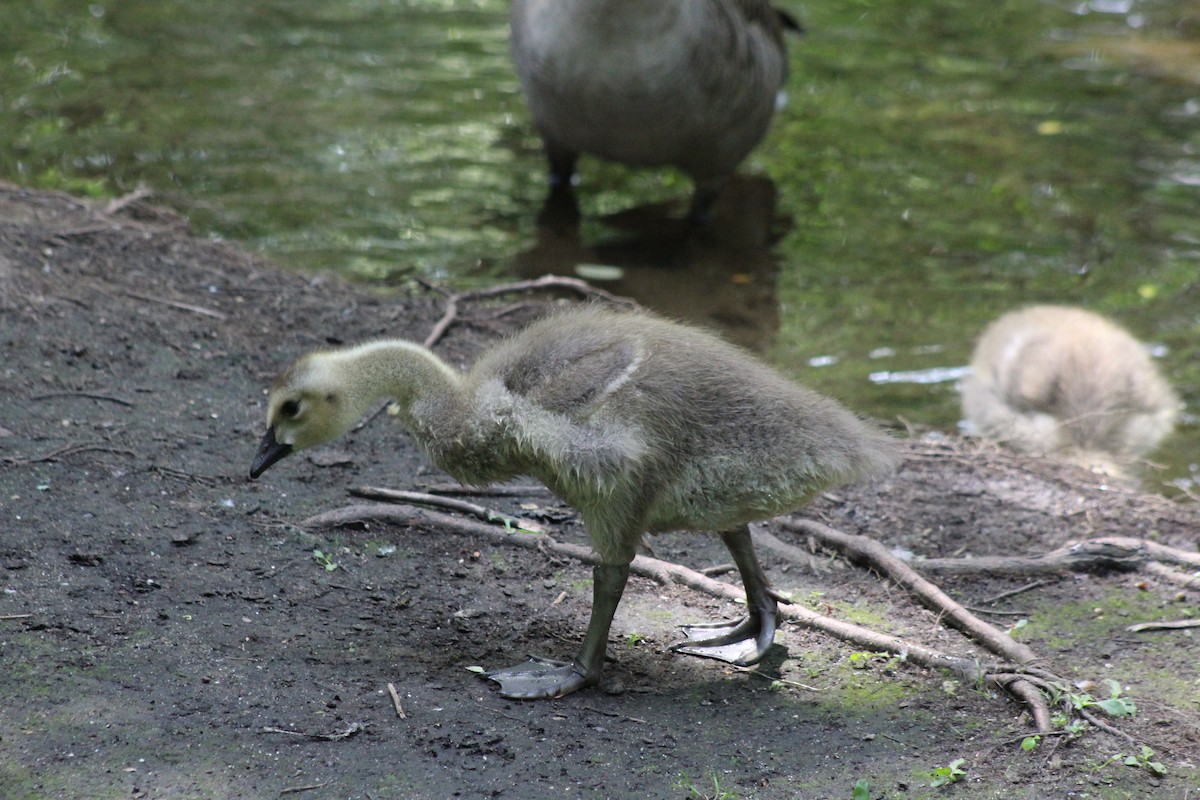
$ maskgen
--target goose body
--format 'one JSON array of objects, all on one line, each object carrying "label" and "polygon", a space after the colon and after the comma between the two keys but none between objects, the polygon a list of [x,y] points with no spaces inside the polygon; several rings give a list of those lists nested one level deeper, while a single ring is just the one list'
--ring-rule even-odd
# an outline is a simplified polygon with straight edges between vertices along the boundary
[{"label": "goose body", "polygon": [[1120,327],[1105,318],[1077,307],[1035,306],[1003,315],[986,329],[975,348],[970,375],[963,384],[963,410],[972,432],[1004,442],[1023,452],[1062,454],[1082,462],[1110,467],[1109,461],[1128,461],[1151,452],[1172,429],[1180,402],[1152,361],[1145,347]]},{"label": "goose body", "polygon": [[775,630],[776,603],[752,551],[747,523],[796,509],[825,487],[883,471],[893,464],[896,452],[889,438],[833,401],[794,384],[748,354],[708,333],[651,316],[584,308],[549,316],[487,351],[465,373],[449,367],[424,347],[401,340],[384,341],[305,355],[280,376],[269,394],[268,431],[250,474],[255,477],[288,452],[327,441],[344,432],[385,397],[397,401],[400,420],[436,465],[466,484],[484,484],[524,474],[535,477],[580,512],[602,565],[595,568],[593,616],[579,658],[564,664],[538,661],[492,674],[508,697],[559,696],[599,680],[609,627],[635,552],[645,533],[684,529],[718,532],[734,555],[748,592],[750,618],[680,647],[687,652],[751,664],[767,651]]},{"label": "goose body", "polygon": [[533,118],[549,159],[552,185],[569,186],[580,153],[636,167],[674,166],[690,175],[697,185],[693,211],[704,211],[723,183],[766,134],[787,75],[787,57],[783,37],[785,18],[765,0],[512,0],[510,14],[512,58]]}]

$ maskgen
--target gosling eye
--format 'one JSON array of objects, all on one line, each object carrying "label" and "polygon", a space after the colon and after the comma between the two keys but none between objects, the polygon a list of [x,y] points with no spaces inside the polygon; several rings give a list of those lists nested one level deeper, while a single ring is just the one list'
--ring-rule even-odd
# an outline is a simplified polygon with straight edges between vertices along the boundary
[{"label": "gosling eye", "polygon": [[300,408],[299,402],[295,400],[287,400],[279,406],[279,414],[283,417],[289,419],[295,418],[299,414]]}]

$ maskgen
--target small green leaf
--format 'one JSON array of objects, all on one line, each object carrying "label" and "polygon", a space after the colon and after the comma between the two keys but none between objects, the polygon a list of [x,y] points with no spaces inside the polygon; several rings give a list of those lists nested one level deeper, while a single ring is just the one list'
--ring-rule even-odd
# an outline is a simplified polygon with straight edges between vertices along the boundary
[{"label": "small green leaf", "polygon": [[482,675],[487,671],[481,666],[476,665],[472,665],[465,668],[469,672]]},{"label": "small green leaf", "polygon": [[1106,700],[1100,701],[1096,704],[1107,714],[1114,717],[1133,716],[1136,714],[1136,706],[1132,701],[1127,698],[1121,697],[1113,697]]}]

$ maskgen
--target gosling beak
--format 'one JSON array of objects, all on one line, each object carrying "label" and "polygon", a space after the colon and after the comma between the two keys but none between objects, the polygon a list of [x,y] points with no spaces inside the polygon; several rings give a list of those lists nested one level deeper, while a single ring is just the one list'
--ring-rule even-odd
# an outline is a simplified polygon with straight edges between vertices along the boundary
[{"label": "gosling beak", "polygon": [[249,475],[251,479],[256,479],[273,464],[290,454],[293,449],[291,445],[278,443],[276,439],[274,425],[267,429],[260,443],[259,449],[252,464]]}]

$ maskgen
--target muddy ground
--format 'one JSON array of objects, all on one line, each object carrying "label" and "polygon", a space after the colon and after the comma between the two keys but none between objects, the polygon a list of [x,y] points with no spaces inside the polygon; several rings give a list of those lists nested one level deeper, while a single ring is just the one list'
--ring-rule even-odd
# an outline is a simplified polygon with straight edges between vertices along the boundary
[{"label": "muddy ground", "polygon": [[[389,334],[423,338],[441,312],[439,296],[386,297],[330,279],[286,273],[229,245],[192,238],[180,220],[135,202],[111,213],[70,197],[0,185],[0,583],[0,798],[688,798],[849,798],[856,781],[868,781],[870,798],[1200,797],[1200,639],[1187,630],[1129,633],[1129,623],[1196,617],[1198,592],[1132,573],[1063,575],[988,608],[1002,627],[1029,620],[1014,633],[1072,681],[1115,679],[1137,706],[1136,717],[1111,720],[1138,743],[1097,731],[1047,738],[1029,753],[1019,747],[1030,720],[1013,700],[790,624],[760,671],[805,685],[806,689],[667,652],[679,623],[736,614],[736,607],[690,590],[634,577],[615,621],[605,686],[551,702],[507,702],[469,668],[507,666],[529,653],[569,656],[585,630],[591,571],[581,564],[429,526],[304,529],[303,519],[346,503],[347,488],[367,484],[413,489],[443,482],[384,415],[333,447],[285,461],[252,484],[245,476],[263,423],[263,389],[290,358],[316,344]],[[916,443],[899,472],[876,485],[847,487],[819,500],[804,514],[924,556],[1038,553],[1073,539],[1104,535],[1144,536],[1195,551],[1200,520],[1195,506],[1105,487],[1097,477],[951,440]],[[957,653],[978,652],[893,585],[825,554],[810,568],[763,556],[776,586],[834,615]],[[539,308],[535,303],[494,319],[475,307],[437,348],[459,364]],[[545,516],[562,540],[584,542],[581,526],[547,494],[482,498],[500,510]],[[728,560],[713,537],[673,535],[654,540],[655,555],[699,569]],[[942,578],[950,594],[969,606],[1032,582],[1029,577]],[[936,789],[930,772],[962,758],[965,777]],[[1155,752],[1138,765],[1122,763],[1144,744]],[[400,718],[386,687],[394,684],[406,717]]]}]

